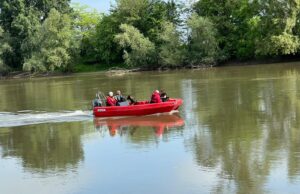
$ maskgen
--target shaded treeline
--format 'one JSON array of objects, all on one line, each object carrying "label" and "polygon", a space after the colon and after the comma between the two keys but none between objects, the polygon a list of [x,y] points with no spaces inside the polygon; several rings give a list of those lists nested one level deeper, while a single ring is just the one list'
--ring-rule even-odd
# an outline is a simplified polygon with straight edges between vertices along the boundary
[{"label": "shaded treeline", "polygon": [[159,0],[116,0],[108,14],[102,14],[79,5],[70,5],[70,0],[57,1],[53,0],[41,1],[29,0],[2,0],[0,4],[0,72],[6,72],[14,70],[20,70],[32,72],[44,72],[57,70],[62,71],[71,71],[78,63],[103,65],[107,66],[119,63],[125,67],[144,67],[150,69],[154,69],[162,67],[205,66],[216,65],[229,60],[250,60],[258,58],[269,58],[298,55],[300,46],[299,37],[300,32],[299,21],[300,0],[281,1],[277,0],[225,0],[221,1],[209,0],[200,0],[190,4],[174,0],[167,1]]}]

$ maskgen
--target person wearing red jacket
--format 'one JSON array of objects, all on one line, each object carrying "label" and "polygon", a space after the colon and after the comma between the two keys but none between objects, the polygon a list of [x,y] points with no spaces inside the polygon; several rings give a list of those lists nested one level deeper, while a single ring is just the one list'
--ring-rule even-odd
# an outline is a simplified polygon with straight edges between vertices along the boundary
[{"label": "person wearing red jacket", "polygon": [[113,95],[113,92],[109,92],[107,97],[106,98],[106,102],[107,106],[116,106],[117,102]]},{"label": "person wearing red jacket", "polygon": [[151,103],[161,103],[162,101],[160,97],[160,94],[158,90],[155,90],[152,95],[151,98],[150,104]]}]

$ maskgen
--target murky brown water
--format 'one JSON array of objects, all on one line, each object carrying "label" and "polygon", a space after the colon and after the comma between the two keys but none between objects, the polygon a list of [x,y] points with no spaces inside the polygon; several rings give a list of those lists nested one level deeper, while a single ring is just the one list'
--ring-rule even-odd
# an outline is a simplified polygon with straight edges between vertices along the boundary
[{"label": "murky brown water", "polygon": [[[85,74],[66,77],[0,81],[0,193],[7,194],[114,194],[145,194],[186,193],[190,194],[207,193],[300,193],[300,63],[242,67],[230,67],[207,70],[142,73],[109,77],[102,73]],[[121,89],[126,93],[134,95],[138,99],[148,99],[151,91],[157,88],[164,88],[170,96],[184,98],[184,104],[177,114],[124,119],[93,119],[90,109],[90,101],[98,90],[107,91]]]}]

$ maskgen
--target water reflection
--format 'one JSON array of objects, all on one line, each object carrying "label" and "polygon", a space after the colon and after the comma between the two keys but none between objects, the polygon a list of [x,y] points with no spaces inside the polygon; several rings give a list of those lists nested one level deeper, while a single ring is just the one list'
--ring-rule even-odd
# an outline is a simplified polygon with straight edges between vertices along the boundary
[{"label": "water reflection", "polygon": [[[183,98],[184,102],[179,114],[115,119],[98,119],[80,122],[60,123],[38,124],[34,126],[15,127],[15,122],[11,118],[9,125],[6,116],[2,121],[11,128],[0,128],[0,162],[5,163],[6,158],[21,159],[21,165],[8,162],[8,166],[16,167],[21,166],[31,173],[48,171],[52,175],[61,170],[73,177],[85,177],[88,171],[90,179],[73,183],[66,179],[67,183],[74,185],[83,184],[72,192],[61,193],[298,193],[300,188],[300,92],[299,65],[262,66],[221,68],[201,71],[188,71],[139,74],[126,75],[122,77],[110,78],[100,74],[77,75],[71,78],[61,78],[50,81],[33,79],[23,83],[9,82],[0,83],[0,103],[1,111],[15,112],[21,110],[52,110],[56,113],[62,110],[86,110],[85,106],[90,106],[90,99],[99,88],[104,91],[122,89],[140,99],[147,99],[153,88],[166,88],[170,96]],[[32,179],[33,184],[39,183],[40,179]],[[111,187],[118,179],[123,181],[117,181],[118,187]],[[78,170],[78,175],[71,174],[74,169]],[[0,179],[7,179],[1,171]],[[23,181],[23,168],[20,172]],[[48,92],[42,93],[44,87]],[[47,184],[53,181],[48,179]],[[2,183],[1,188],[7,184]]]},{"label": "water reflection", "polygon": [[111,118],[104,119],[102,118],[95,118],[94,121],[95,128],[101,133],[105,133],[108,129],[110,135],[114,137],[117,133],[121,136],[125,135],[129,135],[133,136],[140,128],[152,128],[156,136],[161,136],[168,132],[171,128],[180,127],[184,126],[184,120],[177,114],[171,114],[173,115],[165,114],[160,115],[154,115],[138,117]]},{"label": "water reflection", "polygon": [[47,124],[36,125],[17,127],[10,128],[6,130],[3,127],[0,132],[0,143],[2,158],[21,158],[23,167],[29,171],[43,173],[49,172],[53,173],[55,172],[66,171],[70,169],[76,169],[80,162],[82,162],[84,158],[83,147],[81,139],[82,135],[88,131],[84,130],[86,123],[74,122],[73,123]]},{"label": "water reflection", "polygon": [[[217,83],[213,82],[209,82],[201,89],[202,93],[198,93],[195,111],[188,113],[197,117],[199,122],[193,133],[186,142],[187,147],[193,151],[195,155],[195,160],[199,166],[211,169],[220,169],[219,176],[221,180],[215,187],[213,191],[223,193],[228,191],[229,186],[231,192],[242,193],[265,193],[266,185],[274,188],[274,183],[272,177],[277,176],[273,173],[280,170],[281,181],[288,185],[292,185],[299,181],[300,171],[300,134],[300,124],[299,120],[300,110],[300,99],[299,95],[300,83],[298,71],[284,71],[277,74],[265,75],[255,79],[236,78]],[[248,69],[255,77],[260,74],[255,69],[251,71]],[[199,83],[194,82],[191,87],[194,89],[199,87]],[[239,74],[247,74],[242,69]],[[228,184],[232,179],[236,184]],[[283,177],[285,173],[287,173],[287,180]]]}]

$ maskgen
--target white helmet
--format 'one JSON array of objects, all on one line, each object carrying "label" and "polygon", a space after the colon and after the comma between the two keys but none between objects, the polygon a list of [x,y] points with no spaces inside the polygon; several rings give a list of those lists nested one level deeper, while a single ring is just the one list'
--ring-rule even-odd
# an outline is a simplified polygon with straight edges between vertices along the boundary
[{"label": "white helmet", "polygon": [[113,97],[113,92],[109,92],[108,95],[111,97]]}]

